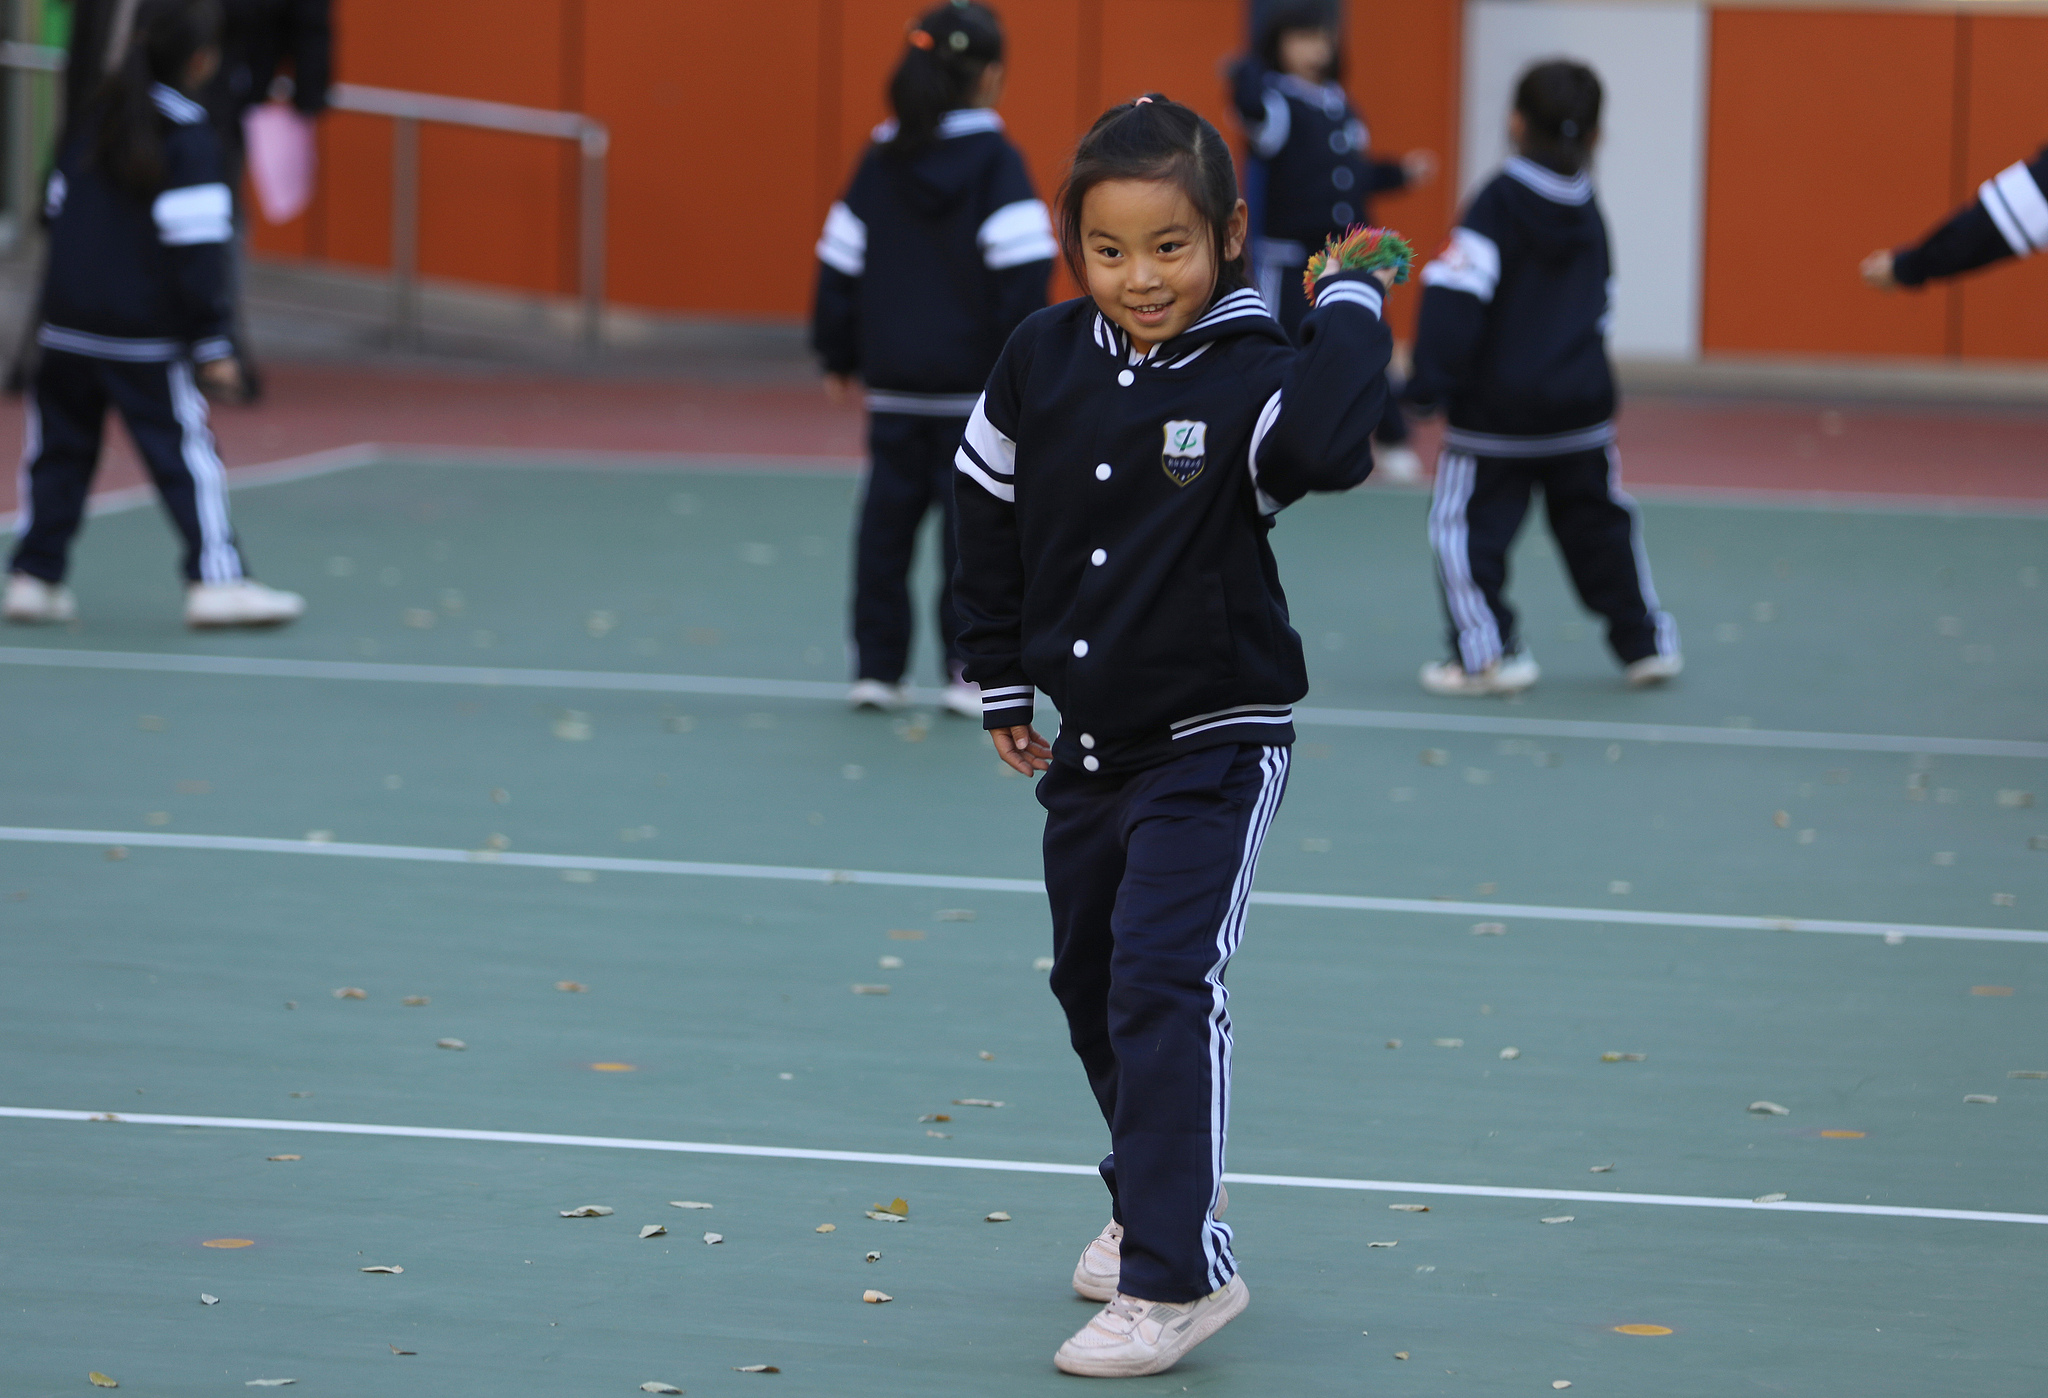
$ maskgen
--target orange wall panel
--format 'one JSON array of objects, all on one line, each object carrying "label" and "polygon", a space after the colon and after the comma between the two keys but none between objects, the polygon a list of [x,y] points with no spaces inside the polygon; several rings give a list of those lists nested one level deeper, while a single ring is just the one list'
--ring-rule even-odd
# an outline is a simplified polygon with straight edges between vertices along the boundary
[{"label": "orange wall panel", "polygon": [[1156,90],[1196,110],[1224,131],[1232,128],[1225,66],[1245,45],[1242,0],[1102,0],[1099,105],[1104,108]]},{"label": "orange wall panel", "polygon": [[[1347,88],[1370,128],[1374,153],[1386,159],[1419,147],[1435,151],[1443,165],[1435,184],[1419,189],[1377,196],[1372,206],[1374,219],[1401,232],[1415,248],[1419,258],[1427,259],[1446,241],[1457,212],[1462,0],[1409,0],[1401,5],[1353,6],[1347,38]],[[1388,314],[1398,336],[1411,336],[1420,299],[1418,287],[1400,290],[1390,298]]]},{"label": "orange wall panel", "polygon": [[[1960,198],[1973,198],[1980,182],[2018,160],[2030,160],[2048,140],[2048,16],[1970,16],[1965,18],[1967,93]],[[2038,255],[2017,264],[2005,262],[1956,282],[1955,293],[1960,299],[1960,354],[1970,358],[2048,359],[2048,256]]]},{"label": "orange wall panel", "polygon": [[1897,244],[1914,224],[1949,205],[1955,128],[1958,20],[1954,14],[1718,9],[1712,15],[1702,339],[1705,350],[1935,355],[1945,351],[1949,292],[1879,297],[1858,281],[1857,264],[1871,249]]}]

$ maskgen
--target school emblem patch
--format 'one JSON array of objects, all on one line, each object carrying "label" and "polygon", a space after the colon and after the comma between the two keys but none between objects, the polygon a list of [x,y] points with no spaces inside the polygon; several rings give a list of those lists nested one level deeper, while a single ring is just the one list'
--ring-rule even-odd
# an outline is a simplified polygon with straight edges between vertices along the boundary
[{"label": "school emblem patch", "polygon": [[1169,421],[1164,428],[1165,441],[1162,459],[1164,471],[1176,485],[1184,487],[1200,475],[1205,465],[1206,423],[1201,421]]}]

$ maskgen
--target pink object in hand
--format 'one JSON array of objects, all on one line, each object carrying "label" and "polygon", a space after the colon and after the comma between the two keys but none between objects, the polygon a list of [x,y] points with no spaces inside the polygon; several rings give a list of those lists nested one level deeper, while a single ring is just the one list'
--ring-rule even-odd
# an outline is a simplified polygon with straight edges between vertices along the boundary
[{"label": "pink object in hand", "polygon": [[244,117],[248,172],[265,220],[273,225],[286,223],[303,213],[312,198],[317,162],[313,122],[286,102],[268,101],[252,107]]}]

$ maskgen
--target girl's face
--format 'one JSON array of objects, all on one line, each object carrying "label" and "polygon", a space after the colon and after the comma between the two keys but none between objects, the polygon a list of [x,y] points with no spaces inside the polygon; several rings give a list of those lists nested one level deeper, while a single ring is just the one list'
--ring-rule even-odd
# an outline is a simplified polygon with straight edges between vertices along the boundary
[{"label": "girl's face", "polygon": [[1164,180],[1112,180],[1093,186],[1084,196],[1081,221],[1087,289],[1103,315],[1124,330],[1136,344],[1149,349],[1181,334],[1201,316],[1213,296],[1220,264],[1241,254],[1246,234],[1246,203],[1238,201],[1228,221],[1226,243],[1219,261],[1209,225],[1177,183]]},{"label": "girl's face", "polygon": [[1281,34],[1278,44],[1278,55],[1282,72],[1312,83],[1321,83],[1327,79],[1335,60],[1335,37],[1330,31],[1322,29],[1289,29]]}]

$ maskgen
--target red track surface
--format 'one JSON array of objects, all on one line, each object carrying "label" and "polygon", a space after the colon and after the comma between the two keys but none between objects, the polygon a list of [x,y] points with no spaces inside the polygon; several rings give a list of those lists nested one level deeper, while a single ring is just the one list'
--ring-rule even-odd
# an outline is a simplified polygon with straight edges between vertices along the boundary
[{"label": "red track surface", "polygon": [[[216,410],[214,423],[223,456],[232,469],[367,441],[490,449],[707,454],[835,459],[856,470],[862,447],[861,415],[805,388],[458,373],[420,368],[390,369],[275,363],[269,370],[270,397],[258,408]],[[2048,500],[2048,410],[1851,405],[1832,410],[1791,403],[1638,397],[1626,408],[1620,438],[1628,481],[1642,487],[1811,493],[1834,492],[1977,500]],[[97,489],[119,488],[143,479],[124,434],[116,431]],[[0,439],[20,440],[21,401],[0,399]],[[0,509],[13,509],[15,481],[5,472]],[[1435,432],[1425,428],[1417,444],[1428,458]]]}]

